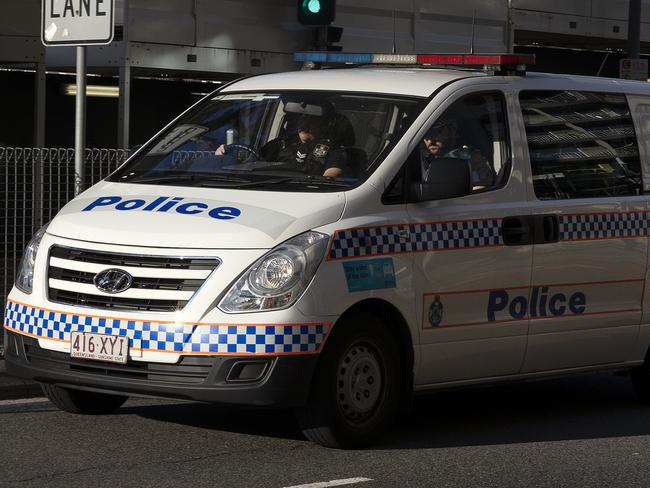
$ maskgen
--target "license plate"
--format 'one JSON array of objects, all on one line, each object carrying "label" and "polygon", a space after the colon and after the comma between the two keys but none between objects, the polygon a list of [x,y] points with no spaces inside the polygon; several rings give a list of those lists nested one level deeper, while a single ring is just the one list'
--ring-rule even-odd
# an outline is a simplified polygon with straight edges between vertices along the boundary
[{"label": "license plate", "polygon": [[93,360],[125,364],[128,356],[128,337],[122,336],[108,335],[92,333],[76,332],[71,332],[71,338],[70,357],[75,358],[88,359]]}]

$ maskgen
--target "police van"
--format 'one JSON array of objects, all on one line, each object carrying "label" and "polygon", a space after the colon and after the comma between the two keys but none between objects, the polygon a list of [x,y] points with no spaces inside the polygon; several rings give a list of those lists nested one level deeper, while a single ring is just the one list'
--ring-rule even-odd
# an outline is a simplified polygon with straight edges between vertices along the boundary
[{"label": "police van", "polygon": [[118,409],[129,396],[166,397],[244,406],[293,408],[306,437],[325,446],[358,447],[374,441],[420,391],[600,370],[628,371],[641,400],[650,402],[650,370],[646,361],[650,339],[647,283],[650,218],[650,86],[641,82],[525,72],[530,55],[404,55],[312,52],[296,54],[296,60],[316,67],[338,62],[339,67],[248,77],[220,88],[183,113],[136,152],[118,170],[71,201],[29,243],[4,313],[7,371],[40,382],[46,395],[60,410],[101,415]]}]

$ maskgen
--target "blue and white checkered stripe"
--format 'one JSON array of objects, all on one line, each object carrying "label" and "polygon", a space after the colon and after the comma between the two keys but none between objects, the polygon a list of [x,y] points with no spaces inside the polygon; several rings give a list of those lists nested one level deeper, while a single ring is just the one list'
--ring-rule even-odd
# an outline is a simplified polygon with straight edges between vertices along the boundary
[{"label": "blue and white checkered stripe", "polygon": [[559,224],[560,240],[567,241],[599,239],[613,239],[618,238],[641,237],[648,235],[650,215],[646,212],[630,212],[622,213],[559,215]]},{"label": "blue and white checkered stripe", "polygon": [[484,219],[452,222],[438,222],[383,226],[342,230],[335,233],[329,255],[332,260],[348,258],[421,251],[454,250],[468,248],[487,247],[503,245],[500,231],[501,219]]},{"label": "blue and white checkered stripe", "polygon": [[69,341],[71,332],[75,331],[124,336],[129,336],[129,346],[160,352],[173,352],[185,354],[200,353],[282,354],[289,353],[314,353],[319,351],[330,329],[330,324],[250,325],[203,325],[179,324],[95,317],[45,310],[9,301],[5,310],[5,328],[39,337],[65,341]]}]

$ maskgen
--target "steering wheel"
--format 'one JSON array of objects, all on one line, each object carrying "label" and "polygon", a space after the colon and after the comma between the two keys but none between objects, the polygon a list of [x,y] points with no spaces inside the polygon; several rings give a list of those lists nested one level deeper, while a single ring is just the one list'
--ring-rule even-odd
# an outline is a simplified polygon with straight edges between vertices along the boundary
[{"label": "steering wheel", "polygon": [[[239,163],[248,162],[253,162],[259,160],[260,156],[257,150],[253,147],[249,145],[245,144],[237,143],[226,145],[224,147],[224,154],[232,153],[233,150],[237,152],[237,159]],[[240,150],[245,152],[249,155],[244,159],[240,160],[238,153]]]}]

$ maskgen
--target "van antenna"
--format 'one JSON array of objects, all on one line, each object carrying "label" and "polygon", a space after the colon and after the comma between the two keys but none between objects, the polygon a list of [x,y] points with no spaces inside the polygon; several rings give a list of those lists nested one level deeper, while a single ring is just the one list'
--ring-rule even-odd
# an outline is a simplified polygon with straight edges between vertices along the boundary
[{"label": "van antenna", "polygon": [[396,11],[397,10],[393,9],[393,39],[392,50],[392,54],[396,54]]},{"label": "van antenna", "polygon": [[471,37],[470,48],[470,54],[474,54],[474,45],[475,29],[476,9],[473,10],[472,25]]}]

